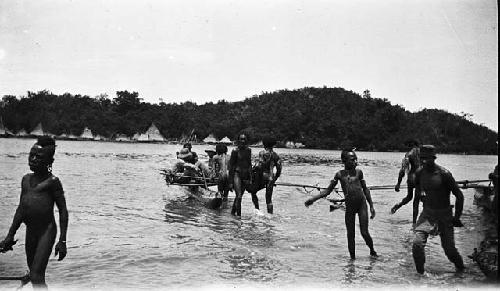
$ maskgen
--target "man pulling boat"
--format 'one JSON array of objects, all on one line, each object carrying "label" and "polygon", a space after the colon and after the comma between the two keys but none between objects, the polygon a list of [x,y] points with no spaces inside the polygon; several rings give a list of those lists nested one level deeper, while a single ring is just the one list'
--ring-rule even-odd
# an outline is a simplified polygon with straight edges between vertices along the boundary
[{"label": "man pulling boat", "polygon": [[[449,260],[453,262],[458,272],[465,268],[462,258],[455,246],[454,235],[454,227],[464,227],[460,219],[463,209],[464,197],[455,180],[449,171],[435,163],[436,157],[435,147],[431,145],[424,145],[421,147],[420,158],[422,167],[416,171],[415,188],[415,200],[423,200],[423,210],[416,223],[415,230],[415,237],[413,243],[412,251],[416,269],[418,273],[423,274],[425,261],[425,248],[429,235],[439,233],[441,240],[441,244]],[[453,216],[450,200],[450,194],[453,194],[456,198],[454,215]]]}]

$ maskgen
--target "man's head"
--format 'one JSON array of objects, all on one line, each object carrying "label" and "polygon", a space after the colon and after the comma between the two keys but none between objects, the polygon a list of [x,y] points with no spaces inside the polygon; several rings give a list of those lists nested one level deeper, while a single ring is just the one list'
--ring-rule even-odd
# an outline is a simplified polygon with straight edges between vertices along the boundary
[{"label": "man's head", "polygon": [[190,152],[188,148],[183,148],[179,153],[177,156],[178,159],[181,159],[185,161],[186,162],[190,163],[194,163],[194,157],[192,153]]},{"label": "man's head", "polygon": [[184,148],[190,149],[188,150],[191,151],[192,147],[191,143],[186,143],[183,145],[183,149]]},{"label": "man's head", "polygon": [[416,139],[409,139],[405,141],[405,145],[408,147],[412,148],[414,147],[418,147],[420,146],[420,142]]},{"label": "man's head", "polygon": [[341,160],[344,164],[347,169],[351,169],[356,167],[357,165],[357,156],[353,149],[343,149],[341,153]]},{"label": "man's head", "polygon": [[225,145],[221,143],[220,143],[216,145],[216,153],[219,155],[226,153],[227,153],[228,150],[226,145]]},{"label": "man's head", "polygon": [[265,148],[271,148],[275,146],[277,142],[275,138],[271,137],[265,137],[262,142],[263,142],[264,149]]},{"label": "man's head", "polygon": [[55,140],[51,137],[47,136],[43,136],[38,138],[36,143],[32,147],[30,151],[28,160],[30,168],[33,172],[38,173],[50,172],[52,164],[54,160],[55,148]]},{"label": "man's head", "polygon": [[240,146],[246,146],[248,143],[248,136],[244,133],[240,133],[238,136],[237,141],[237,145]]},{"label": "man's head", "polygon": [[436,157],[436,150],[434,146],[432,145],[422,145],[420,148],[420,159],[422,166],[426,167],[430,167],[434,166]]},{"label": "man's head", "polygon": [[208,149],[204,151],[207,153],[207,154],[209,158],[211,158],[216,154],[216,150],[212,149]]}]

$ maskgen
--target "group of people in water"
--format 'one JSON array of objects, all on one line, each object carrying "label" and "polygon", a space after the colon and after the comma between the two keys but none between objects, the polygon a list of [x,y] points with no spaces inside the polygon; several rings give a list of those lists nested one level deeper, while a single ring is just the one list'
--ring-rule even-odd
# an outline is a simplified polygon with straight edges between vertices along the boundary
[{"label": "group of people in water", "polygon": [[[55,254],[60,261],[67,255],[66,236],[68,224],[68,212],[61,182],[51,171],[56,146],[53,138],[47,136],[40,137],[30,150],[28,161],[32,173],[27,174],[22,178],[21,197],[10,228],[7,235],[0,243],[0,252],[10,251],[16,243],[15,235],[22,222],[26,225],[26,255],[29,272],[25,281],[31,281],[34,287],[46,287],[45,272],[49,257],[56,240],[57,228],[53,211],[55,204],[59,212],[59,239],[55,248]],[[425,254],[424,250],[429,235],[439,234],[442,246],[446,255],[459,272],[464,269],[463,260],[455,246],[454,235],[454,227],[462,227],[461,217],[463,208],[464,197],[452,175],[449,171],[435,163],[437,157],[435,147],[431,145],[421,145],[416,141],[410,141],[411,150],[404,157],[394,191],[399,192],[403,178],[407,172],[408,192],[401,202],[391,207],[391,213],[395,213],[399,208],[413,200],[413,229],[415,234],[412,251],[416,269],[419,274],[424,274]],[[259,152],[256,164],[252,166],[252,155],[247,134],[240,134],[237,139],[237,145],[228,156],[228,147],[218,143],[214,150],[207,151],[209,158],[208,165],[200,161],[197,154],[191,150],[191,144],[185,144],[183,149],[177,154],[178,161],[173,165],[173,171],[182,172],[182,177],[198,173],[204,178],[217,178],[218,191],[222,196],[223,201],[227,203],[229,191],[235,191],[235,196],[231,211],[232,215],[241,216],[241,200],[245,191],[250,192],[255,209],[259,209],[257,191],[265,189],[267,212],[272,214],[274,210],[272,200],[273,188],[282,171],[282,163],[280,157],[273,149],[277,141],[271,137],[263,139],[264,150]],[[339,182],[345,197],[345,221],[347,233],[348,249],[351,259],[355,260],[355,216],[358,215],[361,234],[370,250],[370,255],[374,257],[378,256],[368,229],[369,218],[373,219],[376,214],[371,196],[362,170],[357,168],[357,156],[353,148],[341,151],[341,160],[344,167],[336,173],[327,188],[305,201],[305,206],[310,206],[318,199],[328,196]],[[496,167],[496,174],[489,175],[496,187],[499,173]],[[452,193],[455,197],[455,211],[449,200]],[[420,202],[424,203],[422,213],[418,216]]]}]

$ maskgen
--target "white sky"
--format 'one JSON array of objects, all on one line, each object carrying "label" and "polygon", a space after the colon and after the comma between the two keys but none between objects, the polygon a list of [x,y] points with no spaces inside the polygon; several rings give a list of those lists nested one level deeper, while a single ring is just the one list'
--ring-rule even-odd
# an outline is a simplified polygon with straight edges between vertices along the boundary
[{"label": "white sky", "polygon": [[181,0],[177,1],[149,0],[128,1],[124,0],[80,0],[38,1],[2,0],[0,4],[0,96],[8,94],[20,96],[27,92],[47,89],[57,94],[68,93],[94,96],[106,92],[112,99],[118,90],[137,91],[146,102],[157,103],[161,97],[164,102],[194,101],[199,104],[222,99],[237,101],[262,92],[316,86],[340,87],[360,93],[369,88],[373,97],[388,99],[412,111],[424,108],[439,108],[454,113],[466,112],[473,114],[472,120],[498,131],[498,87],[497,5],[495,0],[444,1],[440,0],[361,1],[357,0],[322,1],[318,0],[233,0]]}]

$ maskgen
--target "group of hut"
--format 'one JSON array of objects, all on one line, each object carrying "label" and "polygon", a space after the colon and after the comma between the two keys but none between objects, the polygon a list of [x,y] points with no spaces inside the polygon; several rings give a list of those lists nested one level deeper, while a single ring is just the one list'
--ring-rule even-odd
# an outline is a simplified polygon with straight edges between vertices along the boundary
[{"label": "group of hut", "polygon": [[[144,133],[136,133],[131,137],[124,134],[116,134],[110,137],[103,136],[98,134],[93,134],[91,130],[87,127],[85,127],[82,133],[78,135],[64,133],[59,135],[53,134],[44,130],[40,122],[29,134],[24,128],[15,133],[6,128],[3,124],[1,117],[0,118],[0,137],[34,137],[46,135],[52,136],[61,140],[77,140],[100,141],[134,142],[168,142],[168,141],[153,122]],[[210,134],[200,142],[202,143],[207,144],[215,144],[219,143],[228,144],[233,144],[233,142],[230,138],[226,136],[219,140],[212,134]],[[287,141],[286,144],[282,144],[281,147],[294,148],[301,148],[305,147],[302,143],[298,142]],[[173,142],[192,142],[196,143],[198,140],[195,135],[191,134],[190,136],[183,136],[180,140],[176,140]],[[262,140],[252,146],[262,147]]]},{"label": "group of hut", "polygon": [[[124,134],[116,134],[110,137],[106,137],[98,134],[93,134],[91,130],[86,126],[80,135],[68,134],[64,133],[59,135],[53,134],[44,130],[40,122],[31,132],[27,132],[26,130],[22,129],[15,133],[5,127],[0,118],[0,137],[33,137],[47,135],[63,140],[82,140],[105,141],[132,142],[167,142],[167,140],[161,133],[157,127],[153,122],[145,132],[141,133],[138,132],[131,137]],[[218,140],[211,134],[202,141],[210,144],[221,143],[232,144],[232,141],[227,136],[219,140]],[[185,141],[191,141],[190,139]]]}]

